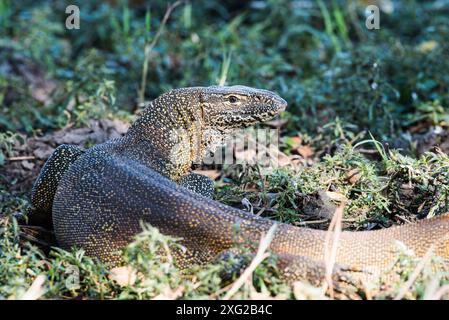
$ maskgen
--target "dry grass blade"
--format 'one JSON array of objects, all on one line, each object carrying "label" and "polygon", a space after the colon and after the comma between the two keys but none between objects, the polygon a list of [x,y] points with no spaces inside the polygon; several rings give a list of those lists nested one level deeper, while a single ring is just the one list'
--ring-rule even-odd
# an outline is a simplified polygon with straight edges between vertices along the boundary
[{"label": "dry grass blade", "polygon": [[261,238],[261,240],[256,254],[249,266],[248,266],[237,280],[233,284],[227,293],[223,298],[223,300],[229,300],[244,284],[252,274],[253,272],[262,261],[270,255],[266,252],[274,236],[275,232],[277,228],[277,224],[275,222],[270,228],[265,236]]},{"label": "dry grass blade", "polygon": [[44,284],[46,280],[46,276],[42,274],[39,274],[34,280],[32,284],[25,293],[20,299],[21,300],[36,300],[43,296],[45,293],[45,289]]},{"label": "dry grass blade", "polygon": [[[334,296],[332,279],[332,275],[336,259],[338,245],[338,241],[341,234],[341,230],[342,220],[344,209],[346,203],[342,202],[338,208],[336,209],[330,224],[328,231],[326,235],[324,247],[324,252],[326,271],[325,277],[326,283],[324,287],[324,291],[327,291],[328,288],[330,292],[330,296],[333,300]],[[332,236],[332,246],[330,244]]]},{"label": "dry grass blade", "polygon": [[449,284],[448,284],[439,288],[432,296],[427,299],[429,300],[440,300],[445,295],[449,295]]}]

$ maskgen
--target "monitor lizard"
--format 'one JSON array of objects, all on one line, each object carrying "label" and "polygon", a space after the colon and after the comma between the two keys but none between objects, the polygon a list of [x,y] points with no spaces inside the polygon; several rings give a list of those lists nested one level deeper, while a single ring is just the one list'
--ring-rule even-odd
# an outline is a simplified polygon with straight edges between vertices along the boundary
[{"label": "monitor lizard", "polygon": [[[213,183],[209,178],[191,172],[190,168],[223,141],[224,137],[234,129],[269,120],[286,108],[286,101],[273,92],[242,86],[218,87],[220,86],[175,89],[163,94],[148,105],[123,137],[111,140],[83,151],[77,147],[65,145],[58,147],[44,166],[33,187],[32,196],[33,211],[51,213],[58,245],[65,249],[83,248],[86,253],[112,265],[120,264],[120,249],[126,246],[141,229],[140,220],[158,228],[162,233],[180,238],[185,250],[176,254],[180,267],[198,263],[207,263],[231,250],[236,242],[249,240],[256,242],[276,223],[277,227],[269,249],[278,256],[282,275],[289,281],[304,279],[317,283],[323,279],[325,267],[324,250],[326,231],[316,230],[276,222],[223,204],[212,199]],[[437,255],[449,261],[449,214],[416,223],[379,230],[354,232],[343,231],[339,237],[334,274],[341,280],[356,273],[377,274],[388,269],[397,258],[397,240],[422,257],[433,243]],[[238,236],[235,236],[234,227],[238,226]]]}]

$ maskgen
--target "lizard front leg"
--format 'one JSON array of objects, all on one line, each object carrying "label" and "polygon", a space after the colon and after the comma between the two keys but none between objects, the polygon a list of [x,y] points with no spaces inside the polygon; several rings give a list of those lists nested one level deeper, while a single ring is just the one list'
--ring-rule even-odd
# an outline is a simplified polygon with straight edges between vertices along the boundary
[{"label": "lizard front leg", "polygon": [[208,177],[197,173],[192,172],[180,178],[179,184],[185,188],[193,192],[201,195],[208,198],[212,198],[214,193],[214,181]]}]

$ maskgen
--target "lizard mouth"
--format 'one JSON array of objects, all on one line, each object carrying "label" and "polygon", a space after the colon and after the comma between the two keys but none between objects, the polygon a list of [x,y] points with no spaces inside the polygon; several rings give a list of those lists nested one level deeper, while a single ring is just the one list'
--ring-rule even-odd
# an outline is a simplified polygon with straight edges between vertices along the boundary
[{"label": "lizard mouth", "polygon": [[234,114],[224,119],[225,126],[228,128],[233,128],[246,127],[251,126],[255,124],[260,123],[267,121],[271,119],[279,113],[271,110],[266,112],[257,114],[249,115],[244,113],[238,114]]},{"label": "lizard mouth", "polygon": [[203,118],[209,116],[211,124],[217,127],[218,130],[236,129],[243,128],[270,120],[286,109],[287,105],[286,101],[278,96],[270,97],[269,101],[263,102],[257,105],[249,105],[239,109],[233,110],[228,110],[207,115],[202,105],[201,108],[201,114]]}]

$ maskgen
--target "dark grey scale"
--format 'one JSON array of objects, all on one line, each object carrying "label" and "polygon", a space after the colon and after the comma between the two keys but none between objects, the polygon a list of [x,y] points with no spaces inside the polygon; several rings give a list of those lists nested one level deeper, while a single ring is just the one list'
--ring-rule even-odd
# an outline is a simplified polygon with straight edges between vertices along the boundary
[{"label": "dark grey scale", "polygon": [[77,146],[65,144],[58,146],[47,160],[33,186],[31,194],[31,206],[28,210],[27,214],[30,224],[40,225],[47,228],[52,227],[52,207],[55,194],[60,181],[71,164],[74,163],[83,152],[83,150]]},{"label": "dark grey scale", "polygon": [[180,179],[179,184],[189,190],[196,193],[208,198],[212,198],[214,194],[214,181],[208,177],[203,175],[192,172],[185,176]]},{"label": "dark grey scale", "polygon": [[221,271],[219,275],[223,282],[226,283],[230,282],[234,280],[241,275],[241,274],[249,265],[253,259],[254,255],[246,255],[242,254],[236,249],[233,248],[228,250],[224,251],[217,256],[214,262],[219,263],[224,266],[223,270]]}]

